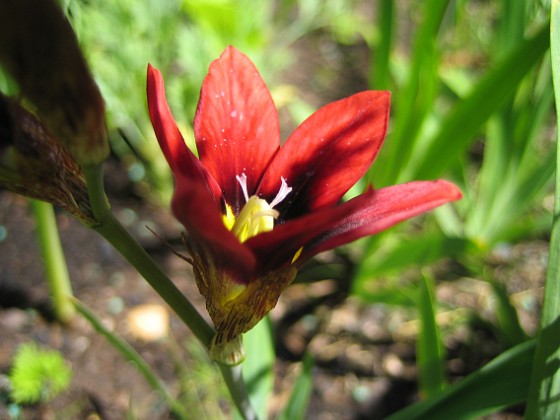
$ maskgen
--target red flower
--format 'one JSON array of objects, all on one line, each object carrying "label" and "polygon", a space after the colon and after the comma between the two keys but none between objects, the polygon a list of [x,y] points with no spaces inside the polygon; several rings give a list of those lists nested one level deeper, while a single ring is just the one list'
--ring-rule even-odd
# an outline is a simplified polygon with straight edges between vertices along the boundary
[{"label": "red flower", "polygon": [[197,286],[206,299],[208,311],[216,327],[211,353],[216,360],[226,363],[239,363],[243,357],[240,344],[241,334],[251,328],[275,306],[279,296],[295,277],[298,267],[318,253],[382,231],[399,222],[461,197],[461,193],[453,184],[443,181],[414,182],[375,190],[371,188],[361,195],[339,205],[340,199],[366,172],[376,157],[386,134],[389,116],[390,94],[384,91],[365,91],[323,107],[302,123],[281,147],[277,112],[267,87],[248,57],[229,46],[219,59],[213,62],[204,81],[194,123],[194,131],[199,159],[187,148],[166,102],[163,79],[159,71],[149,65],[147,90],[149,111],[156,135],[175,177],[175,189],[172,204],[174,214],[187,230]]}]

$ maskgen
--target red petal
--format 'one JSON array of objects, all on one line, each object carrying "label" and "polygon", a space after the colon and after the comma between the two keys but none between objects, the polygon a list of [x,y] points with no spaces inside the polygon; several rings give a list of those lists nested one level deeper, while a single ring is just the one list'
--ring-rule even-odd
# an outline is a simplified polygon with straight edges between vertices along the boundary
[{"label": "red petal", "polygon": [[447,181],[420,181],[384,188],[376,191],[371,190],[343,204],[323,209],[276,227],[273,231],[250,238],[245,244],[251,248],[256,255],[260,265],[259,270],[270,270],[290,262],[297,251],[303,246],[304,250],[298,261],[302,263],[317,253],[343,245],[365,236],[376,234],[400,222],[430,210],[445,203],[461,198],[461,194],[457,187]]},{"label": "red petal", "polygon": [[340,206],[336,206],[327,208],[287,222],[277,226],[270,232],[263,233],[248,239],[245,243],[254,253],[258,262],[258,272],[263,273],[280,268],[291,261],[295,255],[303,246],[316,237],[324,232],[328,232],[335,221],[345,216],[348,210]]},{"label": "red petal", "polygon": [[335,221],[331,226],[329,231],[314,239],[312,244],[308,244],[302,256],[302,260],[308,258],[320,252],[335,248],[363,237],[373,235],[389,228],[398,223],[433,209],[449,202],[459,200],[462,196],[461,191],[453,184],[443,180],[434,181],[416,181],[375,190],[370,190],[340,206],[348,206],[349,210],[346,216]]},{"label": "red petal", "polygon": [[255,257],[248,248],[243,245],[224,225],[220,213],[215,205],[208,198],[208,193],[204,187],[194,184],[185,183],[177,186],[172,203],[173,212],[178,220],[186,227],[195,247],[194,252],[200,253],[205,262],[219,270],[227,272],[231,279],[239,283],[247,283],[252,279],[256,263]]},{"label": "red petal", "polygon": [[209,175],[195,155],[188,149],[172,115],[166,99],[164,82],[161,73],[151,65],[148,65],[147,76],[147,93],[149,113],[155,133],[161,148],[175,176],[178,186],[184,182],[194,182],[206,185],[218,200],[221,196],[221,191],[215,180]]},{"label": "red petal", "polygon": [[228,47],[219,59],[212,63],[203,84],[199,103],[194,122],[194,131],[200,158],[211,175],[217,180],[223,191],[227,201],[237,213],[246,202],[235,175],[246,174],[249,195],[253,195],[265,169],[280,146],[278,115],[267,87],[251,61],[244,55],[232,47]]},{"label": "red petal", "polygon": [[299,216],[311,210],[334,204],[363,176],[375,159],[385,137],[389,118],[390,93],[383,91],[365,91],[328,105],[320,109],[300,125],[282,147],[271,163],[259,187],[259,193],[270,200],[277,193],[281,175],[294,190],[278,208],[283,216],[292,217]]}]

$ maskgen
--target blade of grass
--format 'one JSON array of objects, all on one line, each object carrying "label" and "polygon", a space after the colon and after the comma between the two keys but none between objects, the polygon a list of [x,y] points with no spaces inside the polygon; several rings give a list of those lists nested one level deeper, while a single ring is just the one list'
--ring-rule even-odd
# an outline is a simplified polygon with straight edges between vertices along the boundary
[{"label": "blade of grass", "polygon": [[516,309],[512,304],[504,286],[493,279],[486,278],[491,283],[495,296],[497,300],[496,305],[496,316],[499,327],[506,345],[509,347],[522,343],[528,338],[520,324]]},{"label": "blade of grass", "polygon": [[443,257],[451,257],[463,254],[472,248],[472,244],[464,238],[448,237],[439,232],[435,233],[429,232],[414,236],[407,236],[405,241],[402,235],[394,235],[385,242],[382,248],[364,258],[361,262],[360,272],[355,275],[356,282],[369,279],[390,272],[395,272],[411,265],[426,265],[434,262]]},{"label": "blade of grass", "polygon": [[278,417],[279,420],[305,419],[312,388],[312,376],[313,358],[307,353],[303,359],[302,370],[295,383],[288,403]]},{"label": "blade of grass", "polygon": [[74,304],[76,309],[90,324],[96,331],[106,338],[113,347],[122,354],[127,361],[132,362],[140,373],[146,380],[151,387],[160,394],[174,414],[181,419],[188,419],[189,417],[184,408],[180,405],[178,401],[174,399],[163,382],[157,377],[143,358],[125,341],[115,333],[106,328],[101,321],[97,318],[95,314],[79,301],[74,298]]},{"label": "blade of grass", "polygon": [[[560,137],[557,133],[556,184],[554,214],[550,244],[549,262],[547,272],[543,308],[541,319],[541,329],[538,335],[537,348],[534,360],[534,365],[526,413],[526,418],[560,418],[560,376],[557,371],[560,363],[560,296],[558,292],[560,285],[560,148]],[[557,116],[560,105],[560,35],[558,31],[560,26],[560,1],[553,0],[551,4],[551,52],[553,79]]]},{"label": "blade of grass", "polygon": [[[413,55],[405,87],[399,94],[395,109],[396,116],[391,141],[386,143],[382,153],[384,157],[380,159],[375,167],[375,185],[387,185],[394,183],[403,167],[405,167],[412,155],[413,145],[425,117],[430,109],[435,97],[435,88],[438,78],[437,72],[439,56],[437,49],[437,38],[449,0],[430,0],[423,3],[423,19],[417,32],[413,49]],[[372,180],[371,171],[368,175]]]},{"label": "blade of grass", "polygon": [[250,400],[258,415],[262,419],[268,418],[268,406],[270,398],[272,394],[274,382],[274,370],[275,354],[272,336],[272,326],[268,317],[266,317],[253,328],[249,332],[245,333],[243,338],[245,351],[248,356],[242,366]]},{"label": "blade of grass", "polygon": [[523,401],[526,397],[529,386],[529,378],[531,374],[531,365],[535,352],[535,341],[531,340],[514,347],[501,354],[482,368],[435,396],[426,400],[408,407],[391,416],[388,420],[419,420],[428,419],[433,420],[464,419],[474,419]]},{"label": "blade of grass", "polygon": [[437,394],[444,390],[446,384],[444,367],[445,359],[445,354],[436,320],[436,315],[434,295],[434,280],[423,274],[420,286],[420,297],[418,305],[421,327],[417,345],[417,355],[419,370],[420,393],[424,399]]},{"label": "blade of grass", "polygon": [[525,23],[525,12],[526,6],[525,2],[506,0],[501,0],[501,15],[498,45],[496,53],[503,53],[507,54],[513,50],[519,41],[523,38],[523,34],[526,26]]},{"label": "blade of grass", "polygon": [[467,214],[466,229],[468,236],[481,244],[490,245],[503,240],[506,233],[511,227],[530,206],[534,206],[537,201],[547,191],[553,176],[555,161],[553,155],[546,155],[541,152],[542,146],[536,143],[542,138],[542,133],[546,128],[546,119],[550,114],[553,96],[548,60],[544,60],[535,78],[527,77],[517,89],[515,101],[509,101],[501,112],[488,122],[482,167],[477,178],[479,187],[472,207]]},{"label": "blade of grass", "polygon": [[432,179],[438,177],[453,163],[460,157],[479,130],[482,124],[510,98],[521,81],[542,57],[549,47],[549,29],[546,25],[537,34],[523,42],[513,53],[509,55],[496,67],[488,72],[477,85],[469,96],[457,104],[443,122],[440,128],[429,142],[429,148],[423,156],[417,155],[408,168],[402,179]]},{"label": "blade of grass", "polygon": [[389,64],[393,41],[394,25],[394,0],[380,0],[378,7],[378,14],[377,25],[379,32],[379,40],[371,56],[369,78],[369,88],[378,90],[388,89],[390,85],[390,68]]}]

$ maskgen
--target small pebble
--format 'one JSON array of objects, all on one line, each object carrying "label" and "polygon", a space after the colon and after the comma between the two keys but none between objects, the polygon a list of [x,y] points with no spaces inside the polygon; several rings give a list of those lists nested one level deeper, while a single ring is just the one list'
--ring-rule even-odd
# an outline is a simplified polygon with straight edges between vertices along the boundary
[{"label": "small pebble", "polygon": [[155,341],[166,337],[168,333],[169,323],[169,314],[164,306],[155,304],[144,304],[136,307],[129,311],[127,318],[127,321],[130,333],[136,338],[143,341]]}]

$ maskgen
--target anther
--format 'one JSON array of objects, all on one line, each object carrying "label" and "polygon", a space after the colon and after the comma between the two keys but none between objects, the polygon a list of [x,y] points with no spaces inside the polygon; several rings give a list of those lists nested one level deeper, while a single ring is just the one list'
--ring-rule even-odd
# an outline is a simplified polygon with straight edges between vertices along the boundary
[{"label": "anther", "polygon": [[270,204],[270,207],[274,207],[286,198],[287,195],[292,191],[292,187],[289,187],[284,177],[281,177],[281,185],[279,191],[276,196],[272,201]]},{"label": "anther", "polygon": [[247,187],[247,177],[245,173],[240,174],[242,175],[236,175],[236,178],[240,185],[245,198],[245,199],[246,204],[249,200],[248,192]]}]

